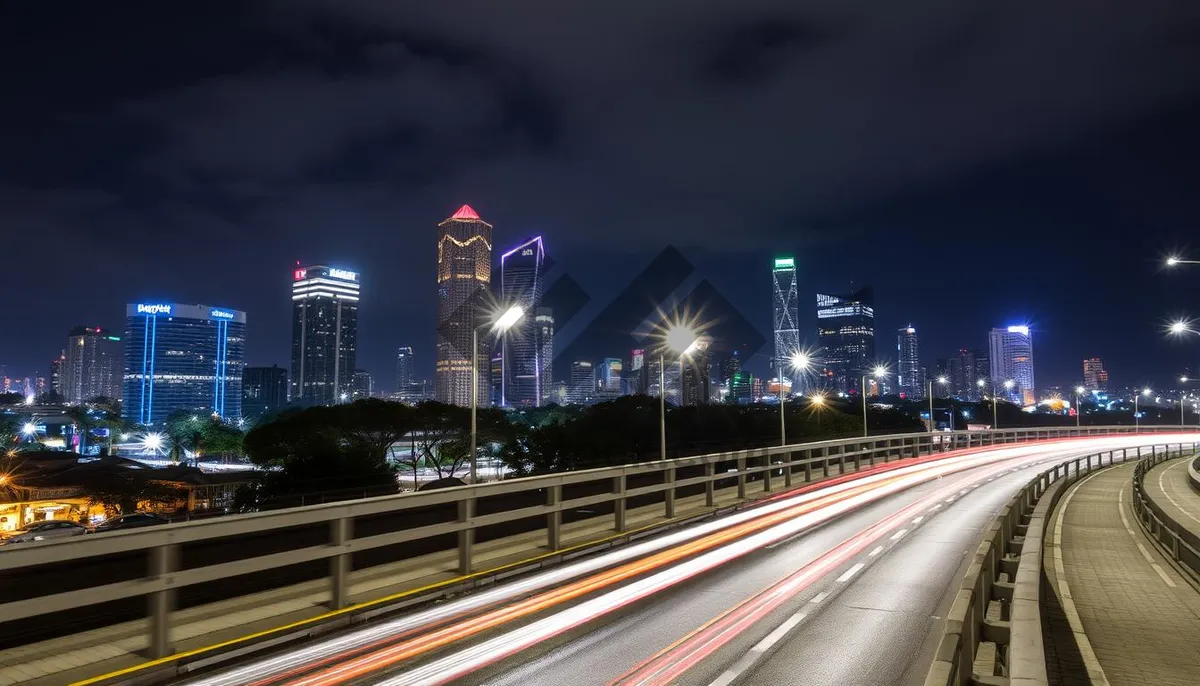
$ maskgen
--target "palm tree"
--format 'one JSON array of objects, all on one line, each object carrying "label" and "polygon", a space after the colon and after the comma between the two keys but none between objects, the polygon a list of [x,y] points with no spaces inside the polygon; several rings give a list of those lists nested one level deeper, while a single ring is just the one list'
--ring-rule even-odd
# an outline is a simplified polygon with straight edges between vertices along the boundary
[{"label": "palm tree", "polygon": [[68,407],[64,413],[72,422],[79,436],[79,446],[78,450],[79,454],[85,454],[87,439],[92,429],[96,428],[97,425],[96,418],[91,415],[86,407],[82,405]]}]

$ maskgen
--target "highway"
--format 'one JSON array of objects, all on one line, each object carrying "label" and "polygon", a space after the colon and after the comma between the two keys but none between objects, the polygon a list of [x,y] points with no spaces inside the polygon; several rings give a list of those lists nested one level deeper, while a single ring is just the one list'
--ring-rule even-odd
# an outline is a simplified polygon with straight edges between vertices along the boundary
[{"label": "highway", "polygon": [[773,684],[905,684],[922,682],[935,642],[934,634],[965,564],[989,519],[1042,467],[1101,451],[1196,438],[1189,434],[1077,439],[907,460],[776,497],[742,512],[583,559],[553,569],[186,681],[193,686],[367,684],[406,685],[451,683],[526,686],[768,683]]}]

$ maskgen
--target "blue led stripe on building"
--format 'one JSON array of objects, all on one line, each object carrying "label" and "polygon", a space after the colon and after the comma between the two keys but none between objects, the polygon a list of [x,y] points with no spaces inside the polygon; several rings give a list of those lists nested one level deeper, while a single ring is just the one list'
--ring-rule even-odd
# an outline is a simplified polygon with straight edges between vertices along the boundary
[{"label": "blue led stripe on building", "polygon": [[142,343],[143,351],[142,360],[141,377],[139,381],[139,424],[145,424],[145,403],[146,395],[148,346],[149,330],[149,318],[144,318],[144,329]]},{"label": "blue led stripe on building", "polygon": [[157,316],[148,317],[152,322],[149,338],[150,354],[149,352],[150,363],[149,376],[147,377],[148,389],[147,414],[147,423],[153,422],[153,404],[154,382],[155,359],[156,347],[157,323]]}]

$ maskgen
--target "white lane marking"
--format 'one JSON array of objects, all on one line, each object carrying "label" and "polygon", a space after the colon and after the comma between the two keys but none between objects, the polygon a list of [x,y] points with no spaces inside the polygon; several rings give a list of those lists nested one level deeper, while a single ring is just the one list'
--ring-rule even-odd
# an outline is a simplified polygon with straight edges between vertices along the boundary
[{"label": "white lane marking", "polygon": [[941,509],[942,505],[941,503],[934,505],[932,509],[934,511]]},{"label": "white lane marking", "polygon": [[968,489],[963,489],[959,492],[959,496],[962,496],[967,494],[968,493]]},{"label": "white lane marking", "polygon": [[806,613],[801,611],[794,614],[778,627],[752,647],[745,655],[710,684],[710,686],[728,686],[738,680],[742,674],[759,662],[763,655],[801,622],[806,618]]},{"label": "white lane marking", "polygon": [[945,504],[952,504],[955,500],[955,498],[949,498],[944,501]]},{"label": "white lane marking", "polygon": [[1186,516],[1190,518],[1195,522],[1200,523],[1200,517],[1198,517],[1176,500],[1167,489],[1164,480],[1167,472],[1179,466],[1188,464],[1188,460],[1182,459],[1176,464],[1161,470],[1158,480],[1160,489],[1172,504]]},{"label": "white lane marking", "polygon": [[1130,525],[1126,516],[1123,497],[1124,493],[1124,487],[1119,491],[1118,498],[1118,509],[1123,525],[1127,532],[1133,539],[1142,556],[1164,582],[1168,586],[1176,589],[1176,585],[1155,560],[1144,546]]},{"label": "white lane marking", "polygon": [[798,612],[790,617],[783,623],[751,648],[751,652],[760,653],[766,652],[781,639],[788,632],[802,621],[807,615],[802,612]]},{"label": "white lane marking", "polygon": [[1061,601],[1070,626],[1076,638],[1076,642],[1089,675],[1092,686],[1109,686],[1109,682],[1085,632],[1067,581],[1062,555],[1062,528],[1068,505],[1079,488],[1101,472],[1097,472],[1088,476],[1072,487],[1063,499],[1059,507],[1058,519],[1055,523],[1053,542],[1054,567],[1061,591]]},{"label": "white lane marking", "polygon": [[883,546],[879,546],[874,549],[867,555],[870,557],[876,557],[879,553],[883,551]]},{"label": "white lane marking", "polygon": [[923,521],[924,517],[923,515],[917,517],[912,520],[913,525],[919,524]]},{"label": "white lane marking", "polygon": [[903,537],[908,531],[908,529],[901,529],[892,535],[889,540],[896,541]]},{"label": "white lane marking", "polygon": [[855,564],[835,580],[839,583],[843,583],[847,581],[860,571],[866,565],[860,562]]},{"label": "white lane marking", "polygon": [[810,603],[814,604],[818,604],[826,599],[830,596],[830,592],[826,591],[820,593],[811,599]]}]

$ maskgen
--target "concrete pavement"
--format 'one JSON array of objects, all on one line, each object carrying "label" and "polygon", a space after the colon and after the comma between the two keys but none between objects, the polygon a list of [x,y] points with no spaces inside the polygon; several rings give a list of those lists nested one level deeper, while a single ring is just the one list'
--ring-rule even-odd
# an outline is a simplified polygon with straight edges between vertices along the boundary
[{"label": "concrete pavement", "polygon": [[[1046,547],[1045,569],[1077,644],[1079,657],[1093,686],[1143,686],[1194,686],[1200,679],[1200,594],[1181,577],[1140,530],[1131,506],[1133,463],[1104,470],[1087,477],[1069,489],[1053,515]],[[1073,646],[1063,646],[1060,635],[1056,652],[1071,653]]]},{"label": "concrete pavement", "polygon": [[1200,494],[1191,486],[1187,466],[1196,458],[1188,457],[1169,460],[1149,470],[1144,479],[1144,488],[1147,496],[1162,509],[1166,516],[1200,538]]}]

